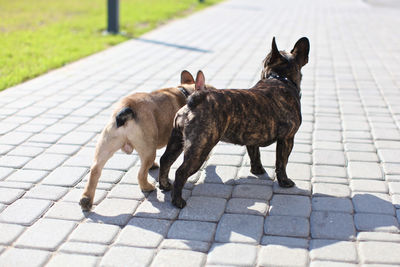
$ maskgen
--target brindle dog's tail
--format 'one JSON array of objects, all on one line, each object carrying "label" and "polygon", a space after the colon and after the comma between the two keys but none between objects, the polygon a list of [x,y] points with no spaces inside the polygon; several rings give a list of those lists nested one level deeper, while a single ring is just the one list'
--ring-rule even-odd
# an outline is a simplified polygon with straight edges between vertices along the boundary
[{"label": "brindle dog's tail", "polygon": [[122,110],[118,112],[116,116],[116,124],[117,128],[121,127],[121,126],[125,125],[125,124],[128,120],[135,119],[136,115],[134,111],[129,107],[124,107],[126,108],[120,109]]}]

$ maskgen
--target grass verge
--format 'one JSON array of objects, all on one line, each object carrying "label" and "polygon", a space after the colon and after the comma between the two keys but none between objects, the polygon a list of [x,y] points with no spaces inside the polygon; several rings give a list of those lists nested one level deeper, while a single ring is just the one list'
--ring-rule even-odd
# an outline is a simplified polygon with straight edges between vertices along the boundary
[{"label": "grass verge", "polygon": [[120,0],[120,30],[126,32],[126,36],[118,35],[107,35],[101,34],[106,28],[106,0],[18,0],[14,1],[6,0],[0,0],[0,91],[14,85],[37,76],[45,72],[129,39],[128,36],[137,37],[171,19],[183,16],[221,1],[222,0],[205,0],[203,4],[196,0]]}]

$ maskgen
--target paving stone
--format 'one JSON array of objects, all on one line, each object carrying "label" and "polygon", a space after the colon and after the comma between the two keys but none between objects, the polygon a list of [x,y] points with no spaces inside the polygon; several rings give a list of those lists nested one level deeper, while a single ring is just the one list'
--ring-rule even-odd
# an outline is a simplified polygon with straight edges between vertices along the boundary
[{"label": "paving stone", "polygon": [[213,152],[214,154],[218,154],[241,155],[245,154],[246,150],[245,146],[242,146],[230,144],[225,143],[225,144],[220,143],[214,147]]},{"label": "paving stone", "polygon": [[45,133],[51,133],[62,134],[66,134],[73,130],[73,129],[77,127],[77,124],[67,123],[62,123],[58,122],[60,123],[56,123],[49,127],[44,130]]},{"label": "paving stone", "polygon": [[182,209],[179,215],[179,219],[188,220],[195,220],[215,222],[219,221],[225,209],[226,204],[226,200],[221,198],[203,197],[190,197],[185,208]]},{"label": "paving stone", "polygon": [[155,249],[140,248],[121,246],[114,246],[109,249],[100,262],[100,266],[112,266],[116,267],[120,266],[122,267],[129,266],[136,267],[148,266],[151,262],[155,253]]},{"label": "paving stone", "polygon": [[[176,219],[180,211],[179,209],[172,205],[171,200],[171,194],[168,192],[164,194],[158,188],[150,194],[139,206],[136,211],[134,215],[140,217],[145,217],[163,219]],[[190,193],[186,190],[183,190],[183,199],[187,199]]]},{"label": "paving stone", "polygon": [[361,180],[352,180],[350,183],[350,187],[353,192],[371,192],[384,193],[388,193],[388,187],[384,181],[368,180],[363,180],[359,179]]},{"label": "paving stone", "polygon": [[348,198],[326,197],[313,197],[312,200],[312,209],[316,211],[332,211],[336,212],[353,213],[353,206],[351,200]]},{"label": "paving stone", "polygon": [[330,150],[314,150],[313,157],[313,163],[317,165],[328,165],[341,166],[345,166],[346,162],[345,158],[344,153],[340,151]]},{"label": "paving stone", "polygon": [[68,191],[68,189],[63,187],[55,186],[43,185],[39,184],[34,187],[26,193],[24,197],[27,198],[43,199],[56,201],[62,198]]},{"label": "paving stone", "polygon": [[[110,170],[104,169],[103,171],[102,169],[101,177],[100,175],[99,181],[103,182],[112,183],[118,183],[121,179],[125,173],[125,172],[120,171],[116,170]],[[89,171],[85,177],[84,177],[83,181],[88,181],[88,180],[90,176],[90,172]],[[138,184],[137,182],[136,184]]]},{"label": "paving stone", "polygon": [[169,228],[171,224],[171,222],[167,220],[154,219],[150,218],[139,218],[133,217],[129,222],[122,230],[114,244],[121,245],[134,246],[141,247],[156,248],[167,234]]},{"label": "paving stone", "polygon": [[51,171],[55,169],[63,163],[68,157],[64,155],[45,153],[43,153],[32,160],[27,164],[25,166],[26,170],[27,169],[48,170]]},{"label": "paving stone", "polygon": [[119,226],[97,223],[83,223],[78,225],[78,226],[72,233],[69,238],[70,241],[81,242],[94,243],[107,244],[107,245],[111,244],[114,239],[119,232],[120,228]]},{"label": "paving stone", "polygon": [[360,242],[359,247],[359,253],[361,262],[365,264],[366,263],[394,264],[396,265],[400,264],[400,253],[392,253],[400,250],[400,243],[384,242],[378,242],[372,241],[370,242]]},{"label": "paving stone", "polygon": [[35,184],[22,182],[4,181],[0,181],[0,188],[6,188],[10,189],[10,188],[27,190],[31,189],[34,185]]},{"label": "paving stone", "polygon": [[343,145],[341,142],[337,141],[336,142],[332,141],[317,141],[313,143],[313,149],[320,150],[318,149],[330,150],[334,150],[343,151]]},{"label": "paving stone", "polygon": [[349,262],[353,262],[357,263],[357,252],[356,245],[354,242],[334,240],[318,239],[314,239],[310,241],[310,257],[312,261],[319,260],[325,260]]},{"label": "paving stone", "polygon": [[46,212],[49,207],[51,206],[52,202],[47,200],[31,199],[19,199],[2,211],[0,215],[0,222],[21,224],[27,226],[31,225]]},{"label": "paving stone", "polygon": [[318,177],[319,176],[328,177],[347,178],[346,168],[344,167],[333,166],[321,165],[315,165],[317,166],[313,166],[313,175]]},{"label": "paving stone", "polygon": [[192,221],[176,220],[171,226],[168,233],[167,237],[173,239],[197,240],[198,241],[211,242],[214,236],[216,228],[216,224],[207,222],[196,221]]},{"label": "paving stone", "polygon": [[66,167],[62,166],[57,168],[46,177],[42,182],[42,184],[53,185],[60,186],[71,187],[77,184],[88,171],[88,169],[79,167]]},{"label": "paving stone", "polygon": [[360,241],[374,241],[393,242],[400,242],[400,235],[396,233],[380,232],[359,232],[357,236],[357,240]]},{"label": "paving stone", "polygon": [[36,267],[43,266],[48,260],[51,256],[51,253],[47,251],[31,249],[26,249],[14,248],[12,247],[0,255],[0,266],[23,266]]},{"label": "paving stone", "polygon": [[25,141],[32,136],[32,133],[22,132],[13,131],[3,135],[0,138],[0,144],[13,145],[19,145]]},{"label": "paving stone", "polygon": [[72,155],[76,153],[81,147],[82,146],[76,145],[67,145],[59,144],[55,144],[46,150],[48,153],[59,154]]},{"label": "paving stone", "polygon": [[20,168],[27,164],[32,159],[31,157],[19,156],[11,156],[5,155],[0,158],[0,166],[3,167],[16,168]]},{"label": "paving stone", "polygon": [[73,131],[62,137],[59,141],[60,144],[66,144],[79,145],[83,145],[85,144],[92,139],[95,135],[94,133],[86,132],[81,132]]},{"label": "paving stone", "polygon": [[207,265],[220,265],[243,266],[252,266],[255,264],[257,255],[257,246],[252,245],[248,244],[226,243],[214,243],[210,249],[207,259]]},{"label": "paving stone", "polygon": [[58,254],[54,255],[46,265],[46,266],[51,267],[51,266],[56,267],[68,265],[71,266],[96,266],[99,260],[99,258],[94,256],[85,255],[81,255],[62,253],[56,253]]},{"label": "paving stone", "polygon": [[224,214],[220,220],[216,231],[215,240],[217,242],[224,242],[247,243],[258,244],[263,232],[263,224],[264,220],[262,216],[249,215],[235,214]]},{"label": "paving stone", "polygon": [[62,135],[60,134],[41,133],[40,133],[33,135],[29,140],[29,142],[48,143],[49,145],[54,144],[60,139]]},{"label": "paving stone", "polygon": [[203,252],[208,252],[210,247],[210,243],[206,242],[193,240],[173,239],[166,239],[158,246],[162,249],[170,249],[187,250]]},{"label": "paving stone", "polygon": [[[77,188],[70,190],[62,199],[62,201],[69,202],[73,202],[77,204],[79,203],[81,196],[83,192],[83,189],[75,189]],[[96,189],[96,191],[93,203],[95,205],[99,204],[106,196],[108,192],[104,190],[102,190]]]},{"label": "paving stone", "polygon": [[308,243],[309,243],[307,239],[290,237],[278,236],[263,236],[263,237],[261,241],[261,245],[277,245],[284,246],[290,248],[303,248],[308,249]]},{"label": "paving stone", "polygon": [[383,163],[382,166],[383,164],[383,169],[386,175],[387,174],[400,174],[400,164],[390,163]]},{"label": "paving stone", "polygon": [[208,159],[207,164],[207,166],[211,166],[215,165],[220,166],[240,166],[242,162],[243,157],[240,155],[241,156],[235,155],[222,155],[214,154]]},{"label": "paving stone", "polygon": [[0,188],[0,203],[6,204],[8,205],[12,203],[21,197],[25,192],[25,190],[16,189],[6,188]]},{"label": "paving stone", "polygon": [[54,251],[61,245],[76,226],[75,222],[66,221],[50,219],[41,219],[32,226],[27,229],[18,239],[15,244],[16,247],[22,247],[35,248],[49,250]]},{"label": "paving stone", "polygon": [[164,267],[173,266],[189,267],[204,266],[206,259],[206,254],[200,252],[185,250],[163,249],[158,252],[153,261],[151,266],[157,267],[166,266]]},{"label": "paving stone", "polygon": [[12,224],[0,223],[0,231],[2,234],[0,237],[0,244],[8,246],[10,245],[16,240],[18,236],[20,236],[25,229],[25,227],[18,225]]},{"label": "paving stone", "polygon": [[350,151],[369,152],[376,152],[376,149],[374,145],[366,143],[352,143],[348,142],[344,144],[345,148],[346,151]]},{"label": "paving stone", "polygon": [[332,239],[343,240],[353,240],[355,236],[355,229],[352,215],[345,213],[332,212],[324,211],[313,211],[311,215],[310,221],[311,227],[311,234],[312,238]]},{"label": "paving stone", "polygon": [[379,159],[376,153],[374,152],[347,152],[347,157],[349,161],[364,162],[379,162]]},{"label": "paving stone", "polygon": [[276,182],[274,182],[273,187],[273,192],[276,194],[284,194],[297,195],[301,195],[310,196],[311,194],[311,183],[307,181],[295,181],[295,186],[290,188],[286,188],[280,187],[278,183]]},{"label": "paving stone", "polygon": [[369,179],[382,180],[383,178],[382,172],[378,163],[355,162],[354,162],[349,162],[348,169],[349,173],[349,177],[353,179]]},{"label": "paving stone", "polygon": [[45,215],[46,218],[48,218],[58,219],[65,220],[80,221],[86,217],[88,213],[82,211],[80,206],[75,203],[67,202],[58,202],[53,205]]},{"label": "paving stone", "polygon": [[266,201],[258,199],[233,198],[230,198],[227,204],[226,211],[228,213],[234,213],[245,214],[258,215],[265,216],[267,212],[269,207]]},{"label": "paving stone", "polygon": [[44,151],[44,148],[27,146],[22,146],[22,145],[17,147],[8,153],[8,155],[21,156],[35,157],[40,154]]},{"label": "paving stone", "polygon": [[24,182],[31,183],[37,183],[41,181],[48,173],[47,171],[35,170],[26,170],[22,169],[15,172],[11,174],[7,177],[6,181]]},{"label": "paving stone", "polygon": [[389,192],[392,194],[400,194],[400,182],[389,182],[388,184],[389,188]]},{"label": "paving stone", "polygon": [[203,184],[200,184],[196,185],[192,191],[192,196],[198,196],[213,197],[226,198],[224,199],[230,198],[233,187],[230,185],[218,184],[214,184],[207,183]]},{"label": "paving stone", "polygon": [[362,213],[372,213],[383,214],[394,215],[395,211],[393,204],[391,203],[391,199],[389,195],[385,194],[373,193],[364,194],[360,193],[357,193],[353,195],[352,199],[355,211]]},{"label": "paving stone", "polygon": [[356,225],[357,230],[362,231],[379,231],[388,232],[399,233],[399,225],[395,217],[390,215],[376,214],[360,213],[356,213],[354,217],[355,227]]},{"label": "paving stone", "polygon": [[266,169],[267,173],[260,175],[255,175],[250,172],[250,166],[244,166],[239,169],[238,175],[234,181],[235,184],[252,184],[261,185],[259,184],[266,185],[273,185],[273,181],[271,178],[274,171],[274,170],[270,169]]},{"label": "paving stone", "polygon": [[305,266],[308,262],[308,253],[307,249],[301,248],[289,248],[284,246],[276,245],[268,245],[266,246],[262,246],[259,252],[258,258],[257,265],[262,266]]},{"label": "paving stone", "polygon": [[350,190],[348,186],[339,184],[318,183],[314,183],[313,186],[313,196],[323,196],[344,197],[350,197]]},{"label": "paving stone", "polygon": [[264,227],[264,233],[268,235],[286,236],[293,237],[308,237],[310,228],[309,220],[303,217],[287,216],[271,216],[266,216]]},{"label": "paving stone", "polygon": [[15,170],[16,169],[5,167],[0,167],[0,181],[10,176],[10,174],[12,174]]},{"label": "paving stone", "polygon": [[381,159],[384,163],[400,163],[400,151],[396,149],[379,149],[378,152],[378,154]]},{"label": "paving stone", "polygon": [[203,181],[206,183],[216,183],[233,184],[237,173],[238,172],[238,168],[237,167],[229,166],[218,166],[210,165],[212,166],[207,166],[201,174],[200,181],[198,182]]},{"label": "paving stone", "polygon": [[286,170],[289,178],[296,180],[301,180],[310,181],[312,176],[311,173],[311,169],[310,165],[305,164],[291,163],[287,165],[287,169]]},{"label": "paving stone", "polygon": [[61,245],[61,247],[57,250],[60,252],[64,252],[70,254],[82,254],[86,255],[103,256],[106,252],[108,248],[108,246],[107,245],[91,243],[81,242],[74,242],[68,241]]},{"label": "paving stone", "polygon": [[272,187],[270,186],[256,185],[246,184],[243,184],[239,185],[235,185],[233,189],[232,196],[232,197],[243,198],[252,198],[265,200],[269,200],[272,196]]},{"label": "paving stone", "polygon": [[110,198],[117,198],[130,199],[143,200],[148,193],[143,193],[138,185],[130,185],[118,184],[111,190],[108,196]]},{"label": "paving stone", "polygon": [[281,215],[298,216],[309,217],[311,212],[311,203],[310,198],[305,196],[283,195],[274,195],[270,203],[270,208],[269,215]]},{"label": "paving stone", "polygon": [[349,262],[328,261],[314,260],[316,261],[312,261],[309,266],[312,267],[324,266],[325,267],[356,267],[360,266],[358,264],[348,263]]},{"label": "paving stone", "polygon": [[131,218],[133,213],[136,209],[139,203],[135,200],[119,199],[109,199],[107,198],[100,203],[88,216],[89,221],[100,223],[104,223],[116,225],[126,225]]}]

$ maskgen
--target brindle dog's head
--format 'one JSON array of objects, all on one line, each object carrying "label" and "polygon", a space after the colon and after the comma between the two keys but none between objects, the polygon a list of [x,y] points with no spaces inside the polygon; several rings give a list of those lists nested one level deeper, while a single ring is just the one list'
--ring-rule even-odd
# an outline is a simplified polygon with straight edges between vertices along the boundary
[{"label": "brindle dog's head", "polygon": [[283,51],[279,51],[275,42],[275,36],[272,41],[272,48],[270,52],[266,57],[263,62],[263,70],[261,74],[261,79],[265,79],[272,73],[278,74],[279,76],[284,77],[290,80],[296,84],[298,88],[300,87],[301,77],[302,79],[301,68],[308,62],[309,46],[309,40],[305,37],[300,38],[296,43],[294,47],[290,53]]}]

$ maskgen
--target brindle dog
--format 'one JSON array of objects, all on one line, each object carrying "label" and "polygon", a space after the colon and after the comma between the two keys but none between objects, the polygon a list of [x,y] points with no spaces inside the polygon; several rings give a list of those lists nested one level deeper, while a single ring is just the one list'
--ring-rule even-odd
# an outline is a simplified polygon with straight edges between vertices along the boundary
[{"label": "brindle dog", "polygon": [[182,209],[187,203],[182,198],[182,189],[188,177],[198,171],[212,149],[220,140],[234,144],[245,145],[251,161],[251,173],[256,174],[266,173],[260,159],[259,147],[268,146],[277,141],[276,156],[276,174],[278,182],[281,187],[294,187],[294,182],[287,177],[286,167],[293,145],[294,137],[302,122],[300,99],[301,68],[308,62],[309,42],[307,38],[303,37],[297,41],[291,52],[279,51],[273,38],[271,51],[264,60],[264,68],[261,75],[261,80],[252,88],[248,90],[199,90],[190,97],[187,104],[178,111],[175,117],[173,130],[165,152],[160,160],[159,184],[161,189],[170,190],[171,186],[168,180],[168,174],[171,166],[184,149],[184,162],[177,170],[174,184],[172,188],[172,204]]}]

